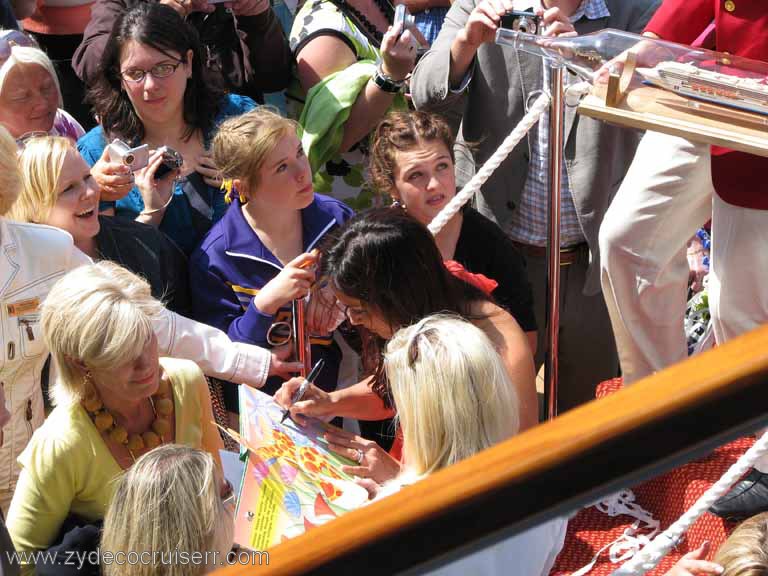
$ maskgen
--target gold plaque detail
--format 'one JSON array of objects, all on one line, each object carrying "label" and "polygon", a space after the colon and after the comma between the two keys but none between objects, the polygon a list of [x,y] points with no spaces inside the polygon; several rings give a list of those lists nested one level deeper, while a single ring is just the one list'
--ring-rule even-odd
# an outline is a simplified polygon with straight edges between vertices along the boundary
[{"label": "gold plaque detail", "polygon": [[735,2],[732,0],[726,0],[724,4],[725,11],[732,12],[735,10],[736,6]]}]

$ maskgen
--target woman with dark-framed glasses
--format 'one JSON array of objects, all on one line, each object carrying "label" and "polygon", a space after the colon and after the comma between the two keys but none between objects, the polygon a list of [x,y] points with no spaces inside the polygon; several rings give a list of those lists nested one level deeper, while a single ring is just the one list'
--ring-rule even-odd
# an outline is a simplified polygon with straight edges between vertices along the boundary
[{"label": "woman with dark-framed glasses", "polygon": [[[221,179],[207,149],[216,126],[226,118],[240,114],[254,107],[255,103],[246,97],[223,93],[204,68],[202,47],[195,31],[175,10],[162,4],[140,3],[119,16],[104,49],[100,65],[101,73],[89,89],[89,98],[101,123],[79,141],[78,147],[84,159],[91,165],[111,156],[121,156],[131,169],[126,195],[111,203],[102,203],[102,210],[114,210],[116,215],[131,218],[160,228],[188,255],[211,226],[227,210],[224,196],[220,191]],[[147,145],[133,153],[121,154],[108,144],[117,138],[132,149]],[[181,166],[168,161],[167,148],[177,151]]]}]

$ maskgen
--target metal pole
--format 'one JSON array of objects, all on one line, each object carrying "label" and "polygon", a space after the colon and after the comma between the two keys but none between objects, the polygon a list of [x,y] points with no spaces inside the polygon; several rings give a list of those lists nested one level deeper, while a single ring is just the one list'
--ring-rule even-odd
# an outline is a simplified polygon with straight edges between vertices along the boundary
[{"label": "metal pole", "polygon": [[561,193],[561,174],[564,128],[564,85],[565,69],[560,64],[549,61],[551,104],[549,120],[549,184],[548,217],[549,232],[547,248],[547,267],[546,336],[545,374],[545,398],[548,419],[554,418],[557,414],[558,378],[558,341],[559,319],[560,267],[560,215]]}]

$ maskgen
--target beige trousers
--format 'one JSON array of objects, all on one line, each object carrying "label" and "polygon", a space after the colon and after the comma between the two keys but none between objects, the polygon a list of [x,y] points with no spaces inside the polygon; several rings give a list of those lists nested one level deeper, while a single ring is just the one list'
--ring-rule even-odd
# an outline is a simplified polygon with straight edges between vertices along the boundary
[{"label": "beige trousers", "polygon": [[[625,383],[630,383],[685,358],[687,353],[683,324],[687,293],[688,268],[685,251],[687,242],[708,219],[712,217],[712,239],[709,299],[716,339],[720,343],[752,329],[768,320],[768,211],[746,209],[727,204],[715,194],[712,186],[709,146],[649,131],[639,145],[635,158],[606,215],[600,230],[601,272],[602,285],[616,340]],[[766,177],[755,173],[754,178]]]}]

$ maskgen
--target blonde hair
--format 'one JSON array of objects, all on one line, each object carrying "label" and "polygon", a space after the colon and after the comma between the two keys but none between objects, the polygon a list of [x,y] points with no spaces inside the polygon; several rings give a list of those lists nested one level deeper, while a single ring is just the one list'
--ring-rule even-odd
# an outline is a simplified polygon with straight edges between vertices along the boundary
[{"label": "blonde hair", "polygon": [[251,191],[259,185],[258,175],[267,155],[276,147],[282,137],[291,132],[296,132],[298,126],[295,121],[283,117],[278,113],[263,106],[222,122],[213,140],[212,147],[213,159],[225,180],[239,179],[245,182]]},{"label": "blonde hair", "polygon": [[[213,557],[204,553],[216,550],[217,544],[231,547],[233,526],[226,522],[228,515],[222,502],[216,480],[214,459],[208,452],[184,446],[170,444],[159,447],[142,456],[120,480],[105,518],[101,548],[114,554],[121,552],[150,553],[148,562],[123,563],[122,567],[113,562],[104,566],[104,576],[148,576],[152,575],[187,576],[202,574],[211,568]],[[202,552],[207,561],[196,564],[179,562],[174,553]],[[222,529],[227,531],[222,538]]]},{"label": "blonde hair", "polygon": [[9,212],[9,217],[20,222],[45,223],[56,203],[58,197],[57,188],[64,162],[67,153],[76,150],[70,139],[56,136],[44,136],[30,139],[19,153],[19,162],[23,184],[21,192],[17,200]]},{"label": "blonde hair", "polygon": [[724,571],[721,576],[768,576],[768,513],[762,513],[748,519],[738,526],[720,548],[712,560],[724,567]]},{"label": "blonde hair", "polygon": [[23,185],[20,171],[17,160],[17,147],[14,139],[10,134],[7,129],[0,125],[0,215],[4,216],[8,213],[16,200]]},{"label": "blonde hair", "polygon": [[471,323],[454,316],[438,314],[426,318],[411,326],[399,330],[387,344],[384,365],[391,388],[404,438],[403,456],[410,473],[424,475],[455,463],[516,434],[519,426],[517,395],[499,355],[486,335]]},{"label": "blonde hair", "polygon": [[113,262],[102,261],[96,264],[82,266],[68,273],[54,284],[41,307],[41,321],[44,339],[59,369],[59,377],[51,389],[52,399],[55,404],[70,404],[80,402],[87,392],[82,371],[75,363],[80,361],[88,368],[103,370],[129,362],[138,357],[153,334],[153,321],[163,313],[163,305],[152,297],[146,281]]},{"label": "blonde hair", "polygon": [[13,68],[18,65],[37,65],[43,67],[50,75],[55,85],[58,97],[58,108],[63,107],[63,101],[59,81],[53,64],[45,52],[38,48],[27,46],[22,46],[14,45],[8,58],[0,67],[0,93],[2,92],[8,75]]}]

